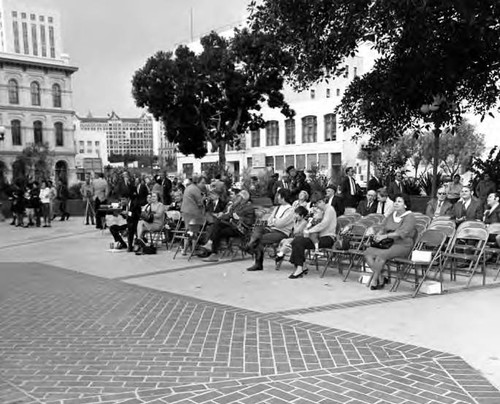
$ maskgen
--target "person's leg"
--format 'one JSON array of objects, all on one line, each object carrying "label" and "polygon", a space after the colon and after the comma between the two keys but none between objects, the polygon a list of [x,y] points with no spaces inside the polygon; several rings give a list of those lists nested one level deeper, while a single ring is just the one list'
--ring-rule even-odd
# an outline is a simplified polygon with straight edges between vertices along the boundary
[{"label": "person's leg", "polygon": [[315,253],[319,253],[319,233],[310,233],[308,237],[312,242],[314,246],[314,251]]},{"label": "person's leg", "polygon": [[145,227],[145,223],[143,220],[139,220],[138,224],[137,225],[137,238],[138,240],[142,240],[142,238],[143,234],[146,229]]},{"label": "person's leg", "polygon": [[305,260],[305,250],[314,248],[313,242],[308,238],[297,236],[292,242],[292,250],[290,258],[290,262],[295,265],[295,269],[294,273],[290,277],[291,279],[295,279],[301,276],[305,272],[303,268]]},{"label": "person's leg", "polygon": [[[268,229],[261,227],[255,228],[253,234],[252,232],[251,240],[248,244],[248,250],[254,254],[255,260],[254,264],[246,270],[251,271],[263,270],[264,247],[263,240],[266,239],[266,244],[269,243],[268,240],[273,239],[273,236],[267,236],[276,233],[268,230]],[[278,242],[284,238],[284,234],[280,239],[274,242]]]},{"label": "person's leg", "polygon": [[112,235],[115,241],[119,243],[121,247],[127,248],[127,245],[121,236],[121,232],[125,230],[127,226],[125,225],[112,225],[110,228],[110,232]]},{"label": "person's leg", "polygon": [[132,221],[127,224],[127,231],[128,247],[128,251],[131,252],[133,251],[133,245],[135,235],[136,235],[138,223],[137,221]]},{"label": "person's leg", "polygon": [[103,219],[102,214],[98,212],[102,203],[99,198],[96,198],[95,201],[96,222],[96,228],[101,229],[103,228],[103,224],[102,223]]}]

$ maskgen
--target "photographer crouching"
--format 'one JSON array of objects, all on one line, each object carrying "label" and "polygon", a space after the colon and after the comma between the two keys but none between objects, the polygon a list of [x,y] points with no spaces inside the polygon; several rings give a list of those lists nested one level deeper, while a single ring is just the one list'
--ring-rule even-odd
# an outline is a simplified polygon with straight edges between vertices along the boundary
[{"label": "photographer crouching", "polygon": [[[133,248],[134,236],[137,230],[137,226],[141,213],[141,207],[136,197],[132,198],[125,196],[121,198],[120,203],[122,210],[116,213],[126,220],[126,224],[118,225],[113,225],[110,227],[110,231],[114,239],[118,244],[117,249],[127,249],[128,252],[133,252]],[[123,240],[122,233],[127,229],[127,238],[128,244]]]}]

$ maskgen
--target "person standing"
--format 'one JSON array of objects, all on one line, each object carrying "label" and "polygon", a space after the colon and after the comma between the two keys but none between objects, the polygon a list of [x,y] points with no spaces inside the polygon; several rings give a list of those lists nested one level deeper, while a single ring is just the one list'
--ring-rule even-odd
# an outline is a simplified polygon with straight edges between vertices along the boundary
[{"label": "person standing", "polygon": [[[204,197],[203,193],[206,189],[206,181],[204,177],[195,177],[192,182],[186,188],[184,192],[181,208],[181,212],[183,220],[187,229],[191,231],[193,235],[193,248],[195,237],[201,229],[202,226],[205,220]],[[182,254],[186,256],[189,245],[189,241],[186,240]]]},{"label": "person standing", "polygon": [[448,184],[447,191],[447,199],[453,204],[455,204],[460,198],[461,191],[463,187],[463,182],[462,184],[460,175],[456,174],[453,178],[452,182]]},{"label": "person standing", "polygon": [[86,202],[86,211],[85,224],[89,226],[89,218],[93,226],[95,225],[94,214],[93,202],[94,198],[94,189],[89,176],[88,176],[85,181],[82,185],[80,191],[84,201]]},{"label": "person standing", "polygon": [[403,177],[401,172],[396,172],[395,176],[395,180],[390,183],[389,184],[387,188],[387,192],[390,199],[394,201],[395,195],[401,194],[405,194],[405,188],[403,182]]},{"label": "person standing", "polygon": [[491,179],[490,175],[487,173],[485,173],[482,179],[478,184],[475,191],[476,192],[476,196],[480,199],[483,205],[483,207],[486,207],[486,201],[489,195],[496,192],[496,185]]},{"label": "person standing", "polygon": [[172,202],[172,182],[168,177],[167,173],[165,171],[164,176],[161,184],[162,186],[162,196],[163,204],[169,206]]},{"label": "person standing", "polygon": [[51,202],[51,190],[46,181],[42,181],[41,184],[40,195],[40,199],[42,212],[43,222],[44,222],[43,227],[51,227],[51,210],[50,206]]},{"label": "person standing", "polygon": [[69,194],[67,185],[65,181],[61,178],[60,177],[58,182],[57,189],[57,197],[59,201],[59,208],[60,214],[61,216],[60,221],[68,220],[70,216],[66,209],[67,207],[67,201]]},{"label": "person standing", "polygon": [[104,215],[99,212],[100,206],[107,203],[107,199],[109,194],[109,186],[102,173],[97,173],[92,185],[94,190],[94,198],[96,217],[96,228],[101,229],[105,226],[104,219]]},{"label": "person standing", "polygon": [[345,172],[346,174],[341,183],[341,194],[344,200],[344,206],[347,207],[356,208],[358,201],[359,190],[360,190],[359,186],[356,182],[354,176],[354,167],[348,167]]}]

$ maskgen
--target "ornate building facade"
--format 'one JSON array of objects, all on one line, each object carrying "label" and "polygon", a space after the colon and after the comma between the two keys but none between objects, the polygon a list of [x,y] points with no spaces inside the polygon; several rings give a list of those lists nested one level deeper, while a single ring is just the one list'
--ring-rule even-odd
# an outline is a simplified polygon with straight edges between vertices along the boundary
[{"label": "ornate building facade", "polygon": [[[5,177],[10,181],[16,174],[16,159],[29,147],[48,156],[49,171],[52,179],[61,179],[70,183],[76,180],[75,171],[75,154],[72,93],[71,76],[79,69],[70,65],[68,56],[61,53],[61,43],[59,14],[50,10],[28,7],[21,2],[2,0],[0,4],[0,9],[6,23],[1,27],[0,78],[0,124],[4,139],[0,143],[0,166]],[[32,178],[37,177],[35,164],[25,174]]]}]

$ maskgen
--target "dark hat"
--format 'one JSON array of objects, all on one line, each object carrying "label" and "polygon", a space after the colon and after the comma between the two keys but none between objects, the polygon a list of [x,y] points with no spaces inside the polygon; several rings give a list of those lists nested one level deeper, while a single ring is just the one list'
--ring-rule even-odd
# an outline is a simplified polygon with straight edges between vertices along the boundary
[{"label": "dark hat", "polygon": [[292,165],[288,167],[287,166],[286,172],[289,173],[290,171],[295,169],[296,168]]},{"label": "dark hat", "polygon": [[278,173],[274,173],[274,175],[273,173],[271,177],[274,178],[279,178],[279,174]]}]

